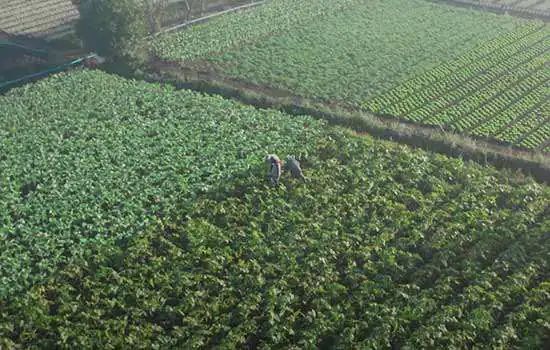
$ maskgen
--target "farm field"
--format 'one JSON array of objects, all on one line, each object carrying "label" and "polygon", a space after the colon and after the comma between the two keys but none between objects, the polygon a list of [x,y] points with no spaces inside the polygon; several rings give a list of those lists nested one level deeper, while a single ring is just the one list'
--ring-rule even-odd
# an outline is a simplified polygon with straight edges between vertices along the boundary
[{"label": "farm field", "polygon": [[310,118],[294,119],[274,111],[261,111],[217,97],[207,97],[186,91],[174,91],[168,87],[135,82],[97,72],[83,71],[75,74],[63,75],[14,90],[0,98],[0,245],[0,296],[7,296],[25,289],[56,266],[67,261],[67,254],[77,245],[89,242],[123,240],[140,232],[157,218],[177,211],[182,191],[206,191],[235,172],[250,168],[272,147],[282,152],[307,152],[303,140],[314,142],[320,133],[318,127],[304,128],[304,123],[314,125],[321,124]]},{"label": "farm field", "polygon": [[496,139],[514,145],[530,149],[542,150],[550,139],[550,46],[550,30],[546,27],[529,25],[485,43],[461,56],[438,67],[414,78],[364,103],[363,107],[370,111],[429,125],[439,125],[448,130]]},{"label": "farm field", "polygon": [[[547,344],[550,319],[550,188],[525,178],[472,163],[357,135],[304,116],[290,116],[274,111],[254,109],[229,100],[124,79],[96,71],[80,71],[56,76],[15,90],[0,99],[0,149],[0,252],[0,348],[119,348],[126,345],[142,348],[354,348],[463,348],[468,344],[495,349],[535,349]],[[284,174],[279,189],[267,185],[262,157],[267,152],[297,155],[309,180],[305,184]]]},{"label": "farm field", "polygon": [[487,6],[490,8],[502,8],[506,10],[514,9],[515,10],[530,12],[534,12],[550,16],[550,0],[446,0],[451,3],[467,4]]},{"label": "farm field", "polygon": [[[270,5],[250,11],[245,18],[232,15],[199,26],[191,31],[168,35],[155,44],[155,49],[164,59],[180,61],[185,65],[249,83],[283,89],[294,95],[416,122],[425,125],[440,126],[446,130],[494,140],[531,150],[543,151],[550,136],[547,131],[550,121],[544,104],[550,97],[550,50],[550,28],[542,23],[422,1],[380,1],[355,1],[355,5],[292,24],[284,23],[293,29],[278,30],[283,19],[275,19],[269,29],[257,28],[251,40],[235,41],[236,33],[263,16],[263,12],[277,13]],[[214,51],[215,45],[206,44],[201,39],[207,37],[230,43],[221,50]],[[281,14],[286,2],[277,2]],[[179,42],[193,42],[189,45],[175,45]],[[309,2],[316,5],[324,2],[319,0]],[[237,17],[242,21],[232,26]]]}]

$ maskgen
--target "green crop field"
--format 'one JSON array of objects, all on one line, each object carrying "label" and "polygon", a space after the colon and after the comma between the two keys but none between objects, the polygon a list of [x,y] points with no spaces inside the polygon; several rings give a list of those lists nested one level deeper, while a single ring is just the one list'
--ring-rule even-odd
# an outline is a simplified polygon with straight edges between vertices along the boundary
[{"label": "green crop field", "polygon": [[[243,348],[324,348],[409,349],[444,348],[539,349],[550,340],[550,188],[533,180],[472,163],[357,135],[305,116],[290,116],[270,110],[260,110],[219,98],[121,78],[96,71],[80,71],[56,76],[15,90],[0,98],[0,305],[0,348]],[[305,184],[284,174],[280,188],[269,187],[262,158],[266,152],[297,155],[309,180]]]},{"label": "green crop field", "polygon": [[65,261],[72,247],[89,241],[122,239],[139,233],[153,220],[178,210],[182,191],[208,190],[210,186],[217,185],[232,174],[251,167],[271,148],[297,154],[308,150],[302,145],[305,139],[314,142],[320,132],[318,127],[304,129],[304,123],[315,125],[321,124],[311,118],[295,119],[273,111],[261,111],[220,98],[199,96],[195,93],[128,81],[104,74],[85,72],[48,79],[31,86],[15,90],[0,98],[0,236],[2,240],[0,272],[0,296],[6,296],[27,288],[28,284]]},{"label": "green crop field", "polygon": [[517,12],[528,14],[538,14],[542,16],[550,16],[550,0],[450,0],[450,2],[459,5],[469,5],[480,6],[483,8],[506,11],[513,10]]},{"label": "green crop field", "polygon": [[377,97],[366,102],[363,106],[368,110],[426,124],[440,125],[448,129],[480,136],[485,136],[530,149],[540,149],[550,142],[550,53],[550,30],[546,27],[529,25],[486,43],[458,58],[416,77]]},{"label": "green crop field", "polygon": [[[447,130],[500,141],[531,150],[544,151],[550,142],[550,116],[547,103],[550,98],[550,28],[541,23],[419,0],[403,2],[398,0],[350,1],[336,3],[319,0],[302,3],[280,1],[240,14],[229,15],[186,31],[165,36],[153,45],[161,57],[246,82],[286,90],[291,94],[433,126]],[[322,13],[315,12],[321,4],[333,7]]]}]

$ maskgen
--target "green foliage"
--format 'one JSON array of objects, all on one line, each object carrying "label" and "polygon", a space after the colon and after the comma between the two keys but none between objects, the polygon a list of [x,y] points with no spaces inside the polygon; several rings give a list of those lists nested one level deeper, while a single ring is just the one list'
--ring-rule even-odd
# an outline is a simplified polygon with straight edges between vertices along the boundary
[{"label": "green foliage", "polygon": [[135,46],[145,37],[148,32],[148,26],[145,14],[144,8],[141,3],[135,0],[87,0],[80,3],[80,19],[76,26],[77,34],[83,41],[87,48],[95,51],[100,55],[118,58],[128,58],[132,56]]},{"label": "green foliage", "polygon": [[549,28],[542,23],[439,5],[419,0],[408,1],[392,0],[330,2],[322,0],[298,4],[292,1],[279,1],[239,14],[228,15],[196,27],[159,38],[152,45],[161,57],[212,70],[218,74],[260,85],[282,89],[290,94],[355,109],[360,109],[465,134],[491,138],[528,149],[542,149],[549,147],[550,125],[547,100],[550,95],[548,84],[550,73],[548,66]]},{"label": "green foliage", "polygon": [[230,14],[219,17],[203,24],[197,25],[184,30],[167,35],[150,43],[152,48],[161,56],[168,59],[189,61],[217,52],[226,50],[232,47],[263,40],[265,36],[276,35],[292,30],[301,23],[309,23],[317,18],[321,18],[335,11],[341,11],[352,6],[356,5],[356,0],[333,1],[329,0],[279,0],[236,14]]},{"label": "green foliage", "polygon": [[273,2],[241,14],[232,14],[192,28],[162,37],[153,44],[162,57],[172,60],[196,61],[226,75],[255,83],[286,89],[297,95],[318,100],[341,103],[345,106],[357,107],[366,99],[371,98],[411,77],[433,68],[489,39],[514,29],[519,22],[511,18],[433,4],[422,0],[403,1],[399,0],[384,0],[366,1],[360,0],[334,1],[326,0],[284,1]]},{"label": "green foliage", "polygon": [[[95,71],[60,76],[14,91],[2,100],[2,139],[1,173],[4,234],[0,241],[2,282],[29,279],[24,290],[4,284],[10,295],[0,299],[0,344],[7,347],[64,348],[361,348],[375,349],[400,348],[539,348],[547,341],[549,318],[550,189],[528,179],[518,183],[490,168],[353,135],[306,117],[290,117],[277,112],[255,110],[227,100],[125,80]],[[261,155],[267,151],[297,155],[309,180],[308,184],[284,174],[280,188],[272,188],[265,179]],[[92,236],[95,227],[108,222],[111,238]],[[88,216],[87,226],[64,225]],[[25,220],[11,221],[17,212]]]},{"label": "green foliage", "polygon": [[254,168],[268,152],[299,154],[308,152],[307,140],[314,142],[321,134],[322,122],[306,117],[298,119],[273,111],[261,111],[218,97],[210,97],[187,91],[176,91],[171,87],[126,80],[100,72],[83,71],[57,76],[12,91],[0,99],[0,212],[0,296],[11,295],[27,288],[29,283],[51,273],[58,265],[66,263],[81,244],[88,242],[123,240],[139,233],[152,221],[179,211],[185,203],[180,195],[184,188],[190,199],[196,191],[205,191],[228,179],[233,173]]},{"label": "green foliage", "polygon": [[[372,348],[466,348],[468,343],[480,347],[501,344],[503,348],[539,348],[543,343],[549,320],[548,270],[550,241],[545,236],[549,227],[549,189],[529,181],[522,185],[509,183],[494,171],[455,160],[352,136],[339,130],[328,130],[314,145],[318,148],[304,159],[305,170],[311,181],[306,184],[285,175],[280,188],[271,188],[255,171],[238,174],[212,191],[198,194],[191,207],[174,218],[158,220],[124,247],[84,245],[87,252],[71,260],[45,280],[1,306],[0,329],[10,329],[7,339],[16,344],[32,344],[38,347],[108,347],[135,346],[141,348]],[[516,337],[506,337],[508,329],[513,329]]]},{"label": "green foliage", "polygon": [[550,70],[547,65],[549,59],[548,48],[550,44],[548,28],[535,23],[531,23],[481,45],[461,56],[405,82],[363,103],[362,107],[369,111],[431,125],[440,125],[446,129],[481,136],[488,136],[518,146],[534,149],[545,144],[550,136],[549,109],[550,104],[545,103],[550,96],[549,82]]}]

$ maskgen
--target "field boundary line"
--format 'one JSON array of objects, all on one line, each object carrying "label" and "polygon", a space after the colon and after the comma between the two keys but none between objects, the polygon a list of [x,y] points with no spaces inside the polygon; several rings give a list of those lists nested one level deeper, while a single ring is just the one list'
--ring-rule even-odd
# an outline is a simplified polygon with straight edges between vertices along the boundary
[{"label": "field boundary line", "polygon": [[146,81],[173,85],[178,89],[187,89],[203,93],[218,95],[262,109],[275,109],[291,115],[308,115],[327,121],[329,125],[337,125],[349,128],[358,133],[367,133],[376,138],[397,142],[412,147],[493,166],[499,169],[511,169],[529,174],[538,181],[550,184],[550,158],[535,151],[484,137],[456,133],[449,131],[446,137],[435,125],[427,126],[412,122],[398,119],[393,116],[372,113],[358,108],[351,108],[341,104],[308,99],[282,91],[272,91],[270,87],[233,79],[217,72],[198,72],[180,62],[151,62],[151,69]]}]

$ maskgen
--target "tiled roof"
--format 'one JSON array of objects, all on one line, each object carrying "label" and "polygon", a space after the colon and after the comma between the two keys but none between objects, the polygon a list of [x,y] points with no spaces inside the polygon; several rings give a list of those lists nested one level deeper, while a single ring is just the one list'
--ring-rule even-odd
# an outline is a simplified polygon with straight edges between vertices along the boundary
[{"label": "tiled roof", "polygon": [[25,35],[48,39],[56,39],[61,37],[74,30],[74,21],[80,16],[77,7],[69,0],[0,0],[0,30],[13,35]]}]

